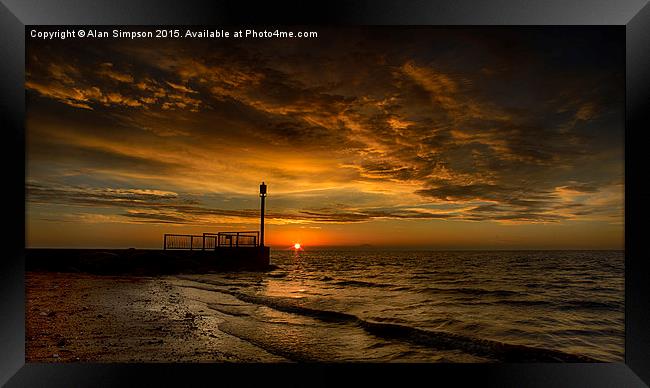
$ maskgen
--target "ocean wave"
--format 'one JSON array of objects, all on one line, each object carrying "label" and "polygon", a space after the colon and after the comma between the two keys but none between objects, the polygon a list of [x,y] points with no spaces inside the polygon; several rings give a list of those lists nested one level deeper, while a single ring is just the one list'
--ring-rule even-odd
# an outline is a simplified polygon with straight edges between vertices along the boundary
[{"label": "ocean wave", "polygon": [[486,300],[482,300],[468,296],[466,297],[459,297],[449,301],[429,301],[428,304],[434,304],[437,306],[457,306],[460,304],[476,306],[496,306],[503,305],[521,307],[546,306],[552,306],[555,304],[551,301],[537,300],[518,300],[506,299]]},{"label": "ocean wave", "polygon": [[522,345],[511,344],[492,340],[475,338],[447,332],[426,330],[398,324],[359,320],[359,325],[372,334],[392,339],[398,339],[439,349],[459,349],[471,354],[482,357],[486,357],[504,362],[599,362],[593,358],[559,351]]},{"label": "ocean wave", "polygon": [[558,307],[559,309],[564,310],[584,309],[597,310],[623,310],[624,307],[622,303],[610,302],[604,302],[584,300],[571,300],[569,301],[563,301]]},{"label": "ocean wave", "polygon": [[[389,289],[392,291],[405,291],[412,290],[412,286],[405,286],[386,283],[382,283],[366,281],[362,281],[349,279],[342,279],[344,280],[339,280],[332,283],[333,285],[345,287],[361,287],[374,288]],[[327,276],[323,276],[319,280],[329,282],[335,280],[334,278]]]},{"label": "ocean wave", "polygon": [[408,286],[396,286],[392,288],[391,287],[391,291],[407,291],[412,290],[412,287]]},{"label": "ocean wave", "polygon": [[514,300],[507,299],[503,300],[496,300],[493,304],[501,305],[501,304],[505,305],[526,307],[539,306],[547,306],[552,305],[552,301],[540,300],[536,300],[538,299],[532,300]]},{"label": "ocean wave", "polygon": [[597,336],[604,336],[608,337],[615,336],[623,336],[625,331],[621,329],[602,328],[598,329],[591,329],[587,330],[583,329],[567,329],[555,330],[550,333],[556,335],[581,336],[583,335],[592,337]]},{"label": "ocean wave", "polygon": [[478,288],[461,287],[455,288],[426,287],[419,291],[425,292],[436,293],[456,293],[469,295],[482,296],[502,296],[500,297],[509,296],[513,296],[521,293],[517,291],[507,290],[493,290]]},{"label": "ocean wave", "polygon": [[504,362],[600,362],[590,357],[568,353],[556,350],[506,343],[487,339],[483,339],[442,331],[434,331],[417,328],[402,324],[363,319],[352,314],[336,311],[319,309],[305,306],[291,300],[254,295],[228,290],[218,290],[221,292],[229,294],[245,302],[262,305],[284,312],[311,317],[327,322],[341,323],[358,325],[370,334],[389,340],[397,340],[442,350],[461,350],[467,353]]},{"label": "ocean wave", "polygon": [[369,282],[365,281],[351,280],[342,280],[334,283],[335,285],[344,286],[370,287],[375,288],[392,288],[399,287],[392,284],[382,283]]},{"label": "ocean wave", "polygon": [[242,310],[241,306],[228,305],[217,303],[210,303],[206,305],[211,309],[228,315],[235,316],[250,316],[250,314]]}]

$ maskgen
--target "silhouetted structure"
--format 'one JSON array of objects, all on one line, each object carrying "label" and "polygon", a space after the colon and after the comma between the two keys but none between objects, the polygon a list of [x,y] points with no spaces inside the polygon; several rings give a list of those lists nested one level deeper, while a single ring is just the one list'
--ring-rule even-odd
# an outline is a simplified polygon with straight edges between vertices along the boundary
[{"label": "silhouetted structure", "polygon": [[185,251],[213,253],[218,257],[227,257],[231,258],[235,257],[239,260],[248,261],[260,265],[269,265],[270,249],[264,246],[264,223],[265,201],[267,194],[267,186],[263,181],[260,185],[260,231],[238,231],[211,233],[203,233],[202,235],[180,234],[164,234],[163,241],[163,250]]},{"label": "silhouetted structure", "polygon": [[260,193],[261,207],[260,220],[261,218],[260,225],[260,233],[261,237],[260,240],[260,244],[263,248],[264,244],[264,221],[265,203],[265,199],[267,195],[267,187],[266,185],[263,181],[260,186]]},{"label": "silhouetted structure", "polygon": [[201,235],[181,234],[164,234],[163,249],[42,249],[34,248],[25,250],[26,269],[34,271],[79,272],[99,274],[125,274],[148,275],[183,273],[202,273],[214,271],[265,270],[270,269],[270,248],[264,245],[264,209],[266,193],[266,186],[263,182],[260,186],[261,208],[261,220],[260,231],[239,231],[211,233],[205,233]]},{"label": "silhouetted structure", "polygon": [[256,231],[240,231],[236,232],[203,233],[202,235],[176,234],[164,234],[164,250],[170,250],[174,249],[185,250],[214,250],[221,247],[237,248],[238,247],[257,247],[260,240],[260,232]]}]

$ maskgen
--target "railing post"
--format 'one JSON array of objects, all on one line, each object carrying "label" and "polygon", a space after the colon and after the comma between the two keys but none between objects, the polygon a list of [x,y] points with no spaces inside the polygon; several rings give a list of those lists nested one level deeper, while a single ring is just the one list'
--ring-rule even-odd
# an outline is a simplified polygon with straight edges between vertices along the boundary
[{"label": "railing post", "polygon": [[[222,247],[234,248],[255,246],[262,246],[261,232],[253,231],[231,231],[233,232],[205,233],[201,235],[181,234],[163,234],[163,250],[177,249],[194,251],[194,238],[201,238],[201,245],[199,250],[204,251],[211,249],[215,251]],[[189,237],[189,248],[185,243]],[[223,245],[221,238],[224,238]],[[209,244],[214,244],[211,248]]]}]

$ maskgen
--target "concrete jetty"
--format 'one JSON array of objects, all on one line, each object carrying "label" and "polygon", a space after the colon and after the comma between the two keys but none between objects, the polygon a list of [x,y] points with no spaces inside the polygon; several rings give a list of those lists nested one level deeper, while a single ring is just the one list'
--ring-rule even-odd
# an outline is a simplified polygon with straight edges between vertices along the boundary
[{"label": "concrete jetty", "polygon": [[248,270],[254,271],[271,269],[270,260],[270,248],[264,245],[264,214],[267,185],[263,181],[260,187],[260,231],[236,231],[210,232],[199,235],[183,234],[164,234],[162,249],[79,249],[25,248],[26,270],[30,271],[83,272],[102,274],[140,274],[144,275],[186,273],[204,273],[217,271]]}]

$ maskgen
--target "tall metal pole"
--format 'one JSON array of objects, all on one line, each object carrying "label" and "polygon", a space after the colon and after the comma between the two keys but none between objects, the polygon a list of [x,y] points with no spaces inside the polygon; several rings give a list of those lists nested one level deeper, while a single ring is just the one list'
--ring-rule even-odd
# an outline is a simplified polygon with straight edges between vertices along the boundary
[{"label": "tall metal pole", "polygon": [[263,181],[260,187],[261,209],[261,213],[260,217],[261,221],[260,228],[260,246],[264,247],[264,221],[265,203],[265,199],[267,190],[267,186]]}]

